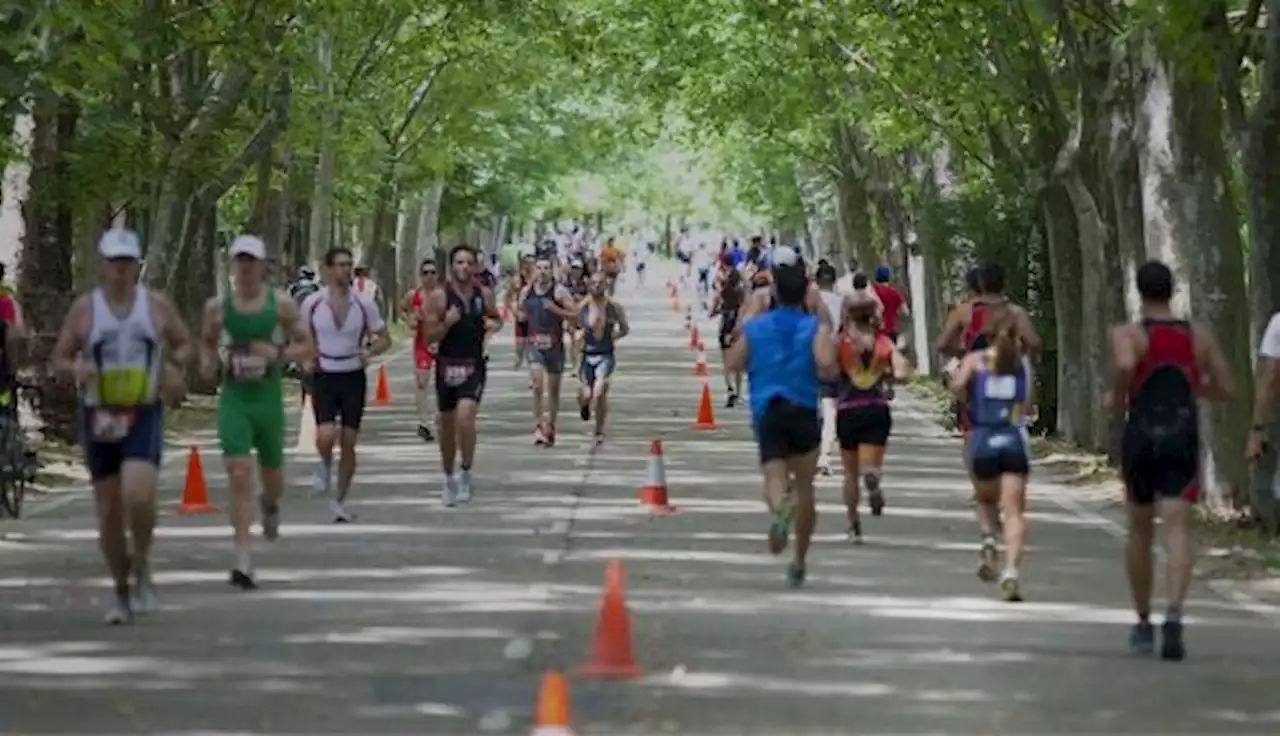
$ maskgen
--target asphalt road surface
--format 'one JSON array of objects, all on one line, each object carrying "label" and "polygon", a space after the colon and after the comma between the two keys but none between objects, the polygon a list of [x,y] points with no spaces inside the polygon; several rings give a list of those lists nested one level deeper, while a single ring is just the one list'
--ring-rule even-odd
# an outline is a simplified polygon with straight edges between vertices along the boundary
[{"label": "asphalt road surface", "polygon": [[[437,449],[415,438],[409,361],[390,361],[393,406],[369,411],[352,503],[357,523],[331,526],[309,488],[310,457],[294,454],[281,540],[256,547],[261,591],[238,593],[225,583],[232,554],[224,517],[176,517],[183,474],[182,459],[166,467],[161,494],[165,507],[153,560],[164,609],[128,628],[100,624],[109,591],[97,550],[90,505],[83,490],[31,505],[31,519],[5,525],[0,554],[0,733],[529,733],[539,674],[554,667],[569,674],[576,730],[590,734],[1075,733],[1277,733],[1280,729],[1275,683],[1280,644],[1272,624],[1197,587],[1187,611],[1189,660],[1177,664],[1127,654],[1129,615],[1117,530],[1057,486],[1037,484],[1030,499],[1030,554],[1023,570],[1026,604],[1007,604],[974,576],[978,547],[957,442],[935,427],[921,401],[900,395],[886,473],[887,515],[865,521],[866,546],[847,546],[836,478],[823,481],[819,528],[805,588],[787,589],[783,560],[767,555],[754,452],[744,410],[725,410],[715,354],[711,356],[719,431],[690,430],[700,390],[683,325],[661,288],[672,267],[655,264],[654,286],[620,288],[636,332],[621,345],[609,442],[592,458],[588,430],[570,409],[561,420],[559,447],[535,449],[525,377],[511,370],[510,330],[498,339],[483,407],[475,502],[453,510],[441,507]],[[605,568],[612,559],[625,563],[636,656],[645,676],[629,682],[596,683],[576,673],[589,656]],[[654,518],[636,503],[653,438],[663,439],[674,515]],[[215,505],[225,509],[225,481],[215,447],[205,446],[205,466]]]}]

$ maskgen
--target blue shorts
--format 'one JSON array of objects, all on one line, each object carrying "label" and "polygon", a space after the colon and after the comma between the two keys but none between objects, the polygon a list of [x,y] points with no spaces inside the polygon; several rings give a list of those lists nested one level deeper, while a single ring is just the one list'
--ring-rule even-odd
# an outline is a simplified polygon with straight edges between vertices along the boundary
[{"label": "blue shorts", "polygon": [[581,359],[579,371],[580,382],[588,386],[594,386],[598,380],[606,380],[610,378],[615,366],[613,355],[598,355],[584,354]]},{"label": "blue shorts", "polygon": [[119,439],[104,440],[96,439],[94,415],[98,410],[82,407],[79,413],[81,443],[84,448],[85,463],[92,479],[96,482],[118,475],[125,460],[142,461],[159,466],[162,458],[163,440],[163,409],[160,404],[133,408],[127,428]]}]

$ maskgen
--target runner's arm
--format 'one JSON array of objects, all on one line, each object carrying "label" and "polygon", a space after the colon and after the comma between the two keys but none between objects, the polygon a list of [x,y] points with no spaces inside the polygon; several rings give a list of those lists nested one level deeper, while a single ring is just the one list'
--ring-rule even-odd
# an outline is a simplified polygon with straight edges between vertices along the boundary
[{"label": "runner's arm", "polygon": [[212,378],[216,376],[221,360],[219,353],[222,329],[221,318],[221,302],[216,296],[207,300],[203,311],[202,322],[198,347],[201,373],[207,378]]},{"label": "runner's arm", "polygon": [[1199,395],[1213,401],[1229,401],[1235,398],[1236,388],[1234,377],[1218,342],[1212,332],[1206,328],[1198,325],[1194,329],[1194,337],[1198,363],[1203,377]]},{"label": "runner's arm", "polygon": [[484,304],[484,310],[485,326],[486,332],[497,332],[502,328],[503,322],[501,315],[497,307],[494,294],[490,289],[482,287],[481,292]]},{"label": "runner's arm", "polygon": [[834,342],[831,329],[828,323],[820,320],[812,345],[814,356],[820,378],[827,381],[835,380],[839,375],[839,368],[834,347]]},{"label": "runner's arm", "polygon": [[1271,317],[1258,346],[1254,380],[1255,394],[1252,418],[1252,424],[1256,431],[1266,431],[1262,429],[1271,423],[1275,396],[1275,387],[1280,374],[1280,314]]},{"label": "runner's arm", "polygon": [[79,363],[78,359],[87,330],[90,317],[90,297],[86,295],[77,299],[70,308],[59,331],[50,359],[50,367],[55,374],[68,378],[77,379],[76,373]]},{"label": "runner's arm", "polygon": [[281,352],[281,361],[302,364],[309,362],[314,358],[315,348],[313,344],[312,333],[302,315],[302,308],[291,300],[277,301],[278,307],[278,320],[287,341]]},{"label": "runner's arm", "polygon": [[613,302],[618,322],[618,332],[614,337],[615,342],[624,338],[630,334],[631,328],[624,308],[619,302]]},{"label": "runner's arm", "polygon": [[734,372],[746,371],[749,353],[749,345],[746,336],[742,335],[733,341],[729,348],[725,351],[723,360],[724,368],[729,371]]},{"label": "runner's arm", "polygon": [[[572,294],[563,285],[557,284],[554,289],[553,294],[553,299],[549,310],[562,319],[567,320],[571,319],[577,315],[572,306],[573,302]],[[564,306],[567,304],[571,306]]]},{"label": "runner's arm", "polygon": [[904,382],[910,378],[913,369],[911,365],[904,354],[895,346],[892,352],[891,363],[891,367],[894,381],[899,382]]},{"label": "runner's arm", "polygon": [[835,324],[833,315],[831,315],[816,286],[810,284],[807,289],[805,299],[806,305],[815,315],[819,317],[822,323],[829,331],[833,329]]},{"label": "runner's arm", "polygon": [[1043,346],[1029,315],[1024,308],[1016,307],[1015,312],[1016,323],[1019,336],[1025,348],[1031,355],[1032,359],[1038,361],[1042,354]]},{"label": "runner's arm", "polygon": [[447,318],[449,310],[445,293],[443,289],[437,289],[427,296],[424,300],[423,310],[425,314],[425,319],[431,326],[425,331],[424,342],[429,345],[437,344],[448,332],[452,325]]},{"label": "runner's arm", "polygon": [[1104,397],[1104,407],[1119,407],[1124,406],[1132,377],[1140,359],[1139,351],[1135,345],[1131,325],[1119,325],[1112,329],[1110,340],[1113,366],[1111,391]]},{"label": "runner's arm", "polygon": [[364,357],[366,362],[375,357],[383,354],[389,350],[392,344],[388,326],[376,304],[373,300],[362,296],[357,296],[358,299],[365,299],[368,303],[359,306],[366,311],[366,317],[371,320],[366,327],[367,331],[372,337],[371,345],[366,350]]},{"label": "runner's arm", "polygon": [[722,297],[718,290],[713,296],[708,316],[714,317],[720,314],[722,307]]},{"label": "runner's arm", "polygon": [[962,345],[957,345],[963,336],[963,326],[967,309],[960,306],[949,314],[943,329],[936,342],[935,349],[943,357],[957,357],[963,353]]},{"label": "runner's arm", "polygon": [[152,291],[150,293],[151,303],[160,318],[160,331],[168,349],[168,361],[179,367],[189,365],[194,357],[194,343],[190,332],[172,302],[165,295]]},{"label": "runner's arm", "polygon": [[980,356],[967,356],[961,363],[952,379],[951,386],[951,393],[955,399],[962,402],[967,399],[968,391],[968,387],[976,371],[976,361]]}]

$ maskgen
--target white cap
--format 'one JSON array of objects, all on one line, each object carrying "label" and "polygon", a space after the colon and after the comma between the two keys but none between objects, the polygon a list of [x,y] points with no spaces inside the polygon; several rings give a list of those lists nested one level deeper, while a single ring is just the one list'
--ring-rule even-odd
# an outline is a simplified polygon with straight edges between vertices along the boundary
[{"label": "white cap", "polygon": [[104,233],[99,243],[99,254],[106,259],[124,259],[141,260],[142,253],[138,237],[135,232],[125,229],[113,229]]},{"label": "white cap", "polygon": [[246,255],[259,260],[266,260],[266,250],[265,245],[261,239],[252,235],[240,235],[232,243],[229,250],[229,255],[233,258],[240,255]]},{"label": "white cap", "polygon": [[799,255],[794,249],[788,246],[778,246],[772,255],[773,265],[787,267],[796,265],[799,261]]}]

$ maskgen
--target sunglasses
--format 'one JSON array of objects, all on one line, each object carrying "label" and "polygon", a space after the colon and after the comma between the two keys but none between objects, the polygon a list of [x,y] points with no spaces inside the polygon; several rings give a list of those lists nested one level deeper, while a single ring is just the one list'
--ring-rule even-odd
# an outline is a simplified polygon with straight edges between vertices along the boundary
[{"label": "sunglasses", "polygon": [[425,276],[434,275],[438,272],[434,269],[423,269],[420,273],[420,275]]}]

